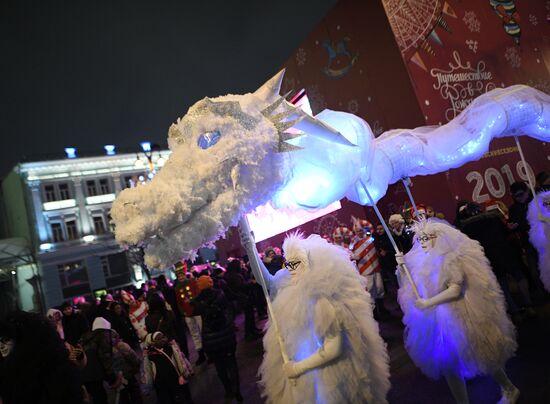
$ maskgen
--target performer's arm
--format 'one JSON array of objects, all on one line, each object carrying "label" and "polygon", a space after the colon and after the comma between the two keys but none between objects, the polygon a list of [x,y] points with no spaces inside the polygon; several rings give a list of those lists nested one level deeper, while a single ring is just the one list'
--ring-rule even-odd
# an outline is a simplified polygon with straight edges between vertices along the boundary
[{"label": "performer's arm", "polygon": [[273,282],[273,275],[271,275],[260,258],[254,241],[252,231],[251,233],[246,217],[240,220],[239,231],[242,246],[243,246],[247,252],[250,261],[250,265],[255,279],[266,291],[269,291]]},{"label": "performer's arm", "polygon": [[296,378],[310,370],[320,367],[339,357],[341,355],[343,347],[341,331],[335,335],[326,337],[322,346],[317,351],[307,358],[298,362],[290,361],[283,365],[284,373],[290,378]]},{"label": "performer's arm", "polygon": [[399,252],[395,254],[396,263],[398,264],[395,273],[398,283],[398,284],[399,289],[402,285],[402,278],[401,276],[402,266],[405,265],[404,254],[401,252]]},{"label": "performer's arm", "polygon": [[436,295],[430,298],[426,299],[418,299],[415,303],[416,307],[420,309],[424,309],[432,307],[440,304],[449,302],[458,298],[461,294],[462,289],[461,285],[455,283],[451,283],[448,288]]},{"label": "performer's arm", "polygon": [[544,223],[542,224],[550,224],[550,217],[547,216],[541,213],[540,213],[538,217],[540,218],[538,219]]}]

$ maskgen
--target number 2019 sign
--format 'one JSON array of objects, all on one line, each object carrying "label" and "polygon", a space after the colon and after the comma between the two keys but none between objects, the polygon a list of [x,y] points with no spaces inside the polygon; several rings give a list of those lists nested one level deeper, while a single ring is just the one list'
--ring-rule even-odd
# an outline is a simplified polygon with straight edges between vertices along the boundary
[{"label": "number 2019 sign", "polygon": [[516,181],[523,181],[527,182],[529,175],[534,184],[535,177],[531,166],[527,162],[527,170],[522,161],[518,161],[515,165],[506,164],[502,165],[499,169],[491,167],[486,169],[483,173],[478,171],[470,171],[466,176],[466,180],[470,183],[475,184],[471,196],[471,200],[481,203],[486,202],[491,199],[502,199],[508,192],[509,186]]}]

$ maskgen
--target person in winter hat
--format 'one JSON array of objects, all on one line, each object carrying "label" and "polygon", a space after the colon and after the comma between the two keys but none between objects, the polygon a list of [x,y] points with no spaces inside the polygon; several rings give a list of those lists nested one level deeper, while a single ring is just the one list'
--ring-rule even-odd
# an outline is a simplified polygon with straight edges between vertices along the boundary
[{"label": "person in winter hat", "polygon": [[373,227],[371,223],[364,219],[359,219],[352,216],[353,226],[353,230],[355,235],[350,246],[352,253],[351,257],[356,263],[359,273],[365,278],[367,283],[366,289],[369,293],[375,302],[375,316],[379,319],[389,314],[384,305],[384,297],[385,293],[381,271],[382,268],[379,261],[377,252],[372,235]]},{"label": "person in winter hat", "polygon": [[202,337],[203,347],[207,356],[215,365],[217,374],[225,389],[225,397],[228,399],[235,399],[239,402],[243,401],[240,389],[240,381],[238,367],[236,359],[236,339],[232,321],[230,320],[229,303],[222,290],[213,288],[213,282],[210,276],[203,276],[198,278],[198,285],[201,292],[194,301],[193,305],[197,314],[201,315],[202,321]]},{"label": "person in winter hat", "polygon": [[87,362],[81,373],[83,383],[86,389],[93,399],[94,404],[99,403],[107,403],[107,393],[103,385],[105,381],[110,389],[117,389],[123,381],[122,374],[116,372],[113,366],[113,355],[111,325],[109,321],[102,317],[96,317],[92,324],[92,330],[83,335],[80,342],[87,358]]}]

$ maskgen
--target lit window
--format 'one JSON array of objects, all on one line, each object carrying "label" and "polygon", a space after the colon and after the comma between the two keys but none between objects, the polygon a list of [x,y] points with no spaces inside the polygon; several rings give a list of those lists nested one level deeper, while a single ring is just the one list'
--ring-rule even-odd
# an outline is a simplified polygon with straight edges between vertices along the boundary
[{"label": "lit window", "polygon": [[63,297],[66,298],[90,293],[89,281],[86,267],[82,261],[72,262],[58,265],[58,273],[63,292]]}]

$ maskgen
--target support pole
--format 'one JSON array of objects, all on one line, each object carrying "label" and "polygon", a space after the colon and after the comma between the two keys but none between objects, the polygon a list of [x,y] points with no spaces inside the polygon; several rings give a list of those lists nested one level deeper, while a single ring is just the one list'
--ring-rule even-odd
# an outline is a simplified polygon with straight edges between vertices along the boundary
[{"label": "support pole", "polygon": [[[389,238],[392,245],[396,253],[402,253],[398,248],[396,243],[384,219],[367,189],[361,180],[361,184],[379,220]],[[404,271],[411,285],[413,292],[417,299],[421,299],[416,285],[412,278],[411,274],[405,264],[399,264]]]},{"label": "support pole", "polygon": [[284,364],[290,361],[282,338],[278,327],[278,323],[273,311],[271,301],[263,275],[255,246],[254,237],[250,228],[246,215],[243,215],[239,223],[242,232],[248,235],[253,243],[253,251],[247,251],[249,255],[250,264],[252,268],[254,275],[258,277],[264,294],[266,299],[268,312],[269,314],[271,324],[274,328],[280,348]]},{"label": "support pole", "polygon": [[537,195],[536,194],[535,190],[534,185],[532,182],[531,176],[529,174],[529,167],[523,153],[521,145],[517,136],[514,136],[515,141],[526,173],[530,189],[534,198],[539,218],[541,217],[541,213]]},{"label": "support pole", "polygon": [[413,207],[413,209],[417,218],[420,219],[419,212],[418,212],[416,204],[413,198],[412,194],[410,190],[409,183],[411,182],[410,177],[406,177],[402,179],[402,181],[403,183],[410,201]]}]

